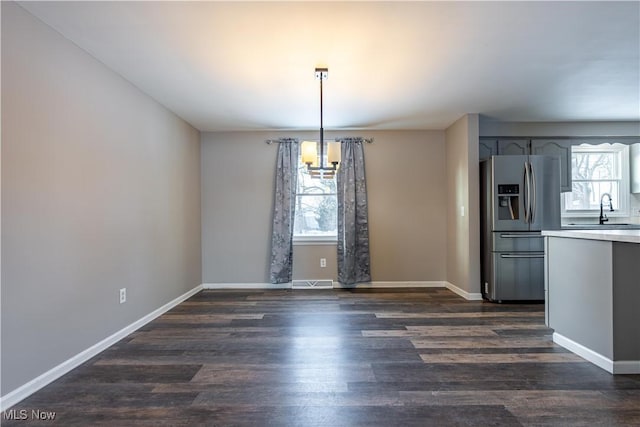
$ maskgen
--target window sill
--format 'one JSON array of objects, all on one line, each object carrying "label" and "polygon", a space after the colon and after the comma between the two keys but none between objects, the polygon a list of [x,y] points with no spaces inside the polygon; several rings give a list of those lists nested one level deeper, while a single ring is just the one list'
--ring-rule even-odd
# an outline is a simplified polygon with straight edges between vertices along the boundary
[{"label": "window sill", "polygon": [[337,245],[337,236],[293,236],[293,246],[304,245]]}]

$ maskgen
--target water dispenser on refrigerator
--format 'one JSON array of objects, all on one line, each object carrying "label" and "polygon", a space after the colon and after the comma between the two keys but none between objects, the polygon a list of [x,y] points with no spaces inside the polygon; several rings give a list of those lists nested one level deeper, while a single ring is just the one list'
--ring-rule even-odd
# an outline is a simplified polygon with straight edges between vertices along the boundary
[{"label": "water dispenser on refrigerator", "polygon": [[498,216],[500,220],[519,220],[519,184],[511,184],[509,185],[498,185],[498,196],[499,200],[498,209]]}]

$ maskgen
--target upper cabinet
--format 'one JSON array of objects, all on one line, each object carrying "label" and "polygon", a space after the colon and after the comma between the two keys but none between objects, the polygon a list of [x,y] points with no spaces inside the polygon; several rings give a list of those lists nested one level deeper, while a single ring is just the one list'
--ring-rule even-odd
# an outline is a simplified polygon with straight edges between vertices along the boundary
[{"label": "upper cabinet", "polygon": [[629,145],[631,193],[640,193],[640,141],[638,137],[597,137],[541,138],[484,137],[480,138],[479,155],[481,161],[493,155],[544,155],[558,157],[561,176],[561,192],[572,192],[572,154],[571,149],[572,145],[588,144],[592,145],[620,143]]},{"label": "upper cabinet", "polygon": [[479,159],[480,161],[488,159],[492,156],[498,155],[498,148],[496,139],[486,138],[481,138],[479,142]]},{"label": "upper cabinet", "polygon": [[570,140],[542,139],[533,139],[531,142],[531,154],[553,156],[558,157],[560,162],[561,184],[561,192],[568,192],[572,191],[571,149],[572,141]]},{"label": "upper cabinet", "polygon": [[521,140],[498,140],[498,155],[526,155],[530,154],[530,140],[526,139]]},{"label": "upper cabinet", "polygon": [[572,140],[566,139],[518,139],[480,138],[479,156],[480,160],[488,158],[492,155],[544,155],[557,157],[559,159],[561,178],[561,192],[572,192],[571,157],[571,150]]}]

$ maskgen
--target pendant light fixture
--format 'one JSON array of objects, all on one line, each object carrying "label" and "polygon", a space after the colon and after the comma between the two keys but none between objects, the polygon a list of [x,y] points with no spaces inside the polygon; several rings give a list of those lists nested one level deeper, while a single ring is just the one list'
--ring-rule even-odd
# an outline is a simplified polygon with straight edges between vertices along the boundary
[{"label": "pendant light fixture", "polygon": [[[315,141],[303,141],[301,146],[302,156],[302,161],[306,164],[308,172],[312,178],[325,179],[330,179],[334,177],[340,161],[340,142],[334,141],[328,142],[324,140],[323,117],[323,81],[328,78],[328,68],[315,68],[315,78],[320,81],[320,132],[318,145]],[[326,165],[325,162],[325,152],[326,154]]]}]

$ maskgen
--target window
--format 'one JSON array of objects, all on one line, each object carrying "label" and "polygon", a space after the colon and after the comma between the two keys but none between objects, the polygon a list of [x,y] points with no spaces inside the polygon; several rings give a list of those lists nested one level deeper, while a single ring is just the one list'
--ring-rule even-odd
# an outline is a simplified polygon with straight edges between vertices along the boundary
[{"label": "window", "polygon": [[[583,145],[572,147],[572,192],[563,194],[563,216],[593,216],[599,214],[601,197],[605,193],[609,193],[613,199],[614,212],[606,214],[610,216],[628,216],[628,191],[629,170],[628,149],[627,145],[617,144]],[[608,199],[605,198],[606,209],[608,207]]]},{"label": "window", "polygon": [[300,161],[298,168],[298,181],[296,199],[294,227],[294,241],[335,241],[337,237],[337,198],[335,178],[331,179],[320,179],[311,177],[305,165]]}]

